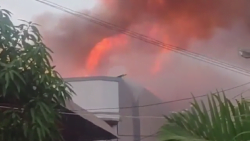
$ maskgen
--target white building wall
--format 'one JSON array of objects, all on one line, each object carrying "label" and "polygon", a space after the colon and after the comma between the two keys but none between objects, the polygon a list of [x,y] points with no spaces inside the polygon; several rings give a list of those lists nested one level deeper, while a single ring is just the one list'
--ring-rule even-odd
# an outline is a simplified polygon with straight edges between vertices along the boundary
[{"label": "white building wall", "polygon": [[[163,106],[154,106],[134,108],[133,107],[162,102],[158,98],[144,88],[129,81],[121,78],[117,78],[101,77],[99,80],[97,76],[97,78],[81,80],[78,81],[74,80],[68,82],[72,85],[77,96],[73,96],[73,101],[80,106],[88,111],[93,113],[100,118],[107,120],[114,120],[119,121],[118,126],[113,126],[114,130],[118,131],[119,141],[130,141],[139,140],[143,138],[146,141],[157,141],[156,135],[152,135],[158,131],[159,127],[161,127],[165,121],[164,119],[148,118],[140,118],[144,116],[148,117],[152,116],[162,116],[164,111],[168,112],[168,109],[159,109]],[[89,109],[100,109],[98,110],[87,110]],[[151,134],[153,137],[146,137]],[[102,109],[104,108],[111,108],[109,109]]]},{"label": "white building wall", "polygon": [[[69,82],[72,86],[72,87],[76,94],[72,98],[74,102],[83,108],[95,114],[97,117],[102,118],[110,118],[115,120],[119,120],[119,99],[118,86],[118,82],[107,81],[97,80],[93,80],[89,81],[73,81]],[[118,108],[113,108],[116,107]]]},{"label": "white building wall", "polygon": [[[156,118],[169,114],[170,111],[175,110],[180,110],[184,108],[189,106],[192,99],[186,101],[182,101],[168,104],[164,104],[152,106],[143,106],[163,102],[154,95],[142,87],[135,84],[127,80],[122,78],[108,77],[93,77],[87,78],[72,79],[68,81],[72,86],[77,95],[73,97],[73,101],[80,106],[85,109],[100,109],[98,110],[88,110],[97,116],[105,120],[114,120],[119,121],[118,127],[116,126],[113,127],[115,131],[118,131],[118,136],[120,135],[119,141],[134,141],[139,139],[137,138],[144,138],[143,141],[157,141],[157,138],[155,134],[158,130],[166,121],[165,119],[161,118]],[[140,108],[129,108],[130,107],[139,107]],[[153,118],[142,118],[145,117],[151,117]],[[104,108],[110,108],[108,109],[102,109]],[[151,137],[145,137],[151,135]],[[131,117],[136,117],[134,118],[128,118]],[[129,107],[127,108],[122,108],[124,107]]]}]

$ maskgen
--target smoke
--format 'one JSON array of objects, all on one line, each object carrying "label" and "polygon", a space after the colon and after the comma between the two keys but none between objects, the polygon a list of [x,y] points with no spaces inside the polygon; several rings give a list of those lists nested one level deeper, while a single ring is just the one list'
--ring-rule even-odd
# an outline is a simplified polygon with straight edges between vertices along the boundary
[{"label": "smoke", "polygon": [[[122,72],[128,73],[129,77],[151,89],[159,96],[170,99],[189,97],[189,92],[193,91],[202,94],[216,88],[229,87],[239,84],[240,81],[245,81],[239,76],[233,75],[220,69],[215,69],[200,62],[181,57],[169,51],[163,50],[138,40],[132,39],[106,28],[70,15],[54,15],[51,13],[45,13],[36,17],[35,21],[42,25],[41,30],[46,43],[54,52],[54,61],[60,73],[65,77],[83,76],[86,69],[87,61],[93,49],[105,39],[114,46],[102,53],[95,71],[93,75],[106,75],[110,72],[116,76],[115,70],[122,70]],[[242,25],[248,34],[250,19],[250,1],[244,0],[147,0],[102,0],[96,7],[89,11],[84,10],[82,11],[119,26],[125,28],[141,33],[160,40],[164,42],[190,49],[193,48],[201,51],[206,50],[213,54],[217,49],[222,50],[228,49],[224,46],[217,46],[210,49],[201,47],[206,44],[206,41],[212,40],[219,30],[231,31],[235,26]],[[158,67],[155,73],[152,73],[152,67]],[[232,38],[227,38],[221,42],[227,42]],[[200,46],[199,48],[194,47],[198,41]],[[234,34],[233,30],[227,34]],[[232,52],[226,55],[231,57]],[[218,42],[211,45],[218,45]],[[123,66],[120,69],[116,67]],[[242,80],[236,80],[237,77]]]},{"label": "smoke", "polygon": [[183,39],[198,38],[208,38],[212,36],[215,28],[230,28],[234,22],[242,21],[249,23],[249,6],[250,2],[243,0],[234,1],[222,0],[203,1],[197,0],[190,1],[186,0],[176,0],[172,1],[162,0],[125,0],[127,1],[119,0],[105,0],[109,3],[107,3],[106,11],[108,11],[109,18],[115,19],[113,22],[118,25],[125,27],[136,23],[140,23],[150,21],[151,24],[156,23],[165,26],[165,28],[160,28],[166,33],[176,33],[170,36],[178,37]]}]

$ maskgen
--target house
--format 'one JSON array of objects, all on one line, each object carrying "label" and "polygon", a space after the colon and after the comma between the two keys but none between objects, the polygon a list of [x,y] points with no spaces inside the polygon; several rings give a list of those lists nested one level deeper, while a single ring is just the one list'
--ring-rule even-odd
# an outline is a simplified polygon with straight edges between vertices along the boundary
[{"label": "house", "polygon": [[160,103],[161,101],[154,95],[146,89],[140,86],[125,78],[119,77],[114,77],[98,76],[96,77],[70,78],[65,79],[65,81],[69,82],[72,86],[76,94],[77,95],[73,97],[73,101],[81,107],[85,109],[98,117],[98,118],[102,119],[112,127],[114,132],[116,132],[119,138],[119,141],[138,141],[142,139],[145,141],[157,141],[157,132],[160,127],[164,124],[165,120],[162,116],[163,116],[164,111],[168,111],[167,107],[154,105],[152,106],[144,106],[148,104]]},{"label": "house", "polygon": [[[65,141],[87,141],[100,140],[104,140],[117,139],[117,135],[116,134],[110,126],[103,120],[96,117],[96,116],[80,107],[72,101],[66,101],[65,106],[65,107],[61,106],[59,108],[62,115],[62,124],[58,127],[62,129],[62,136],[64,137]],[[10,104],[2,103],[0,104],[3,109],[8,109]]]},{"label": "house", "polygon": [[[62,125],[59,126],[62,130],[62,136],[64,137],[65,141],[87,141],[100,140],[104,140],[117,139],[117,135],[116,134],[113,130],[106,122],[101,119],[97,118],[96,116],[80,107],[72,101],[67,101],[66,100],[65,107],[59,107],[60,111],[62,115]],[[8,109],[10,104],[9,104],[2,102],[0,105],[2,109]]]},{"label": "house", "polygon": [[72,101],[67,101],[66,104],[66,108],[64,108],[63,112],[61,112],[63,119],[63,125],[65,130],[62,131],[62,134],[65,140],[66,141],[85,141],[102,140],[106,140],[117,139],[117,135],[107,123],[101,119],[97,118],[96,116],[80,107]]}]

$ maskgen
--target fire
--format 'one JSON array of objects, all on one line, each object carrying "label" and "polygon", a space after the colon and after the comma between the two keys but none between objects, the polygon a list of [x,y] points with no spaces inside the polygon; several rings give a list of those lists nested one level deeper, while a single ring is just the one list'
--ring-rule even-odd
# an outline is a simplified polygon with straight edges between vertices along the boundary
[{"label": "fire", "polygon": [[105,56],[105,53],[111,49],[111,44],[109,39],[106,38],[104,39],[95,46],[91,51],[87,60],[86,67],[88,72],[90,72],[94,71],[97,66],[99,63],[99,61],[104,54]]},{"label": "fire", "polygon": [[[119,34],[119,35],[106,38],[105,38],[96,44],[89,54],[86,62],[84,76],[95,75],[99,73],[97,71],[100,69],[98,68],[101,64],[102,60],[104,60],[113,55],[111,54],[114,53],[120,53],[134,46],[132,44],[132,40],[125,35]],[[152,75],[159,73],[161,71],[163,63],[165,63],[166,60],[164,58],[169,50],[161,49],[157,55],[156,54],[155,59],[152,65],[149,70],[145,70],[145,71],[149,71]],[[156,37],[160,38],[166,42],[169,40],[166,34],[160,34],[161,28],[158,24],[154,24],[149,27],[148,35],[153,38]]]},{"label": "fire", "polygon": [[[165,49],[161,49],[159,53],[160,54],[157,54],[156,58],[153,65],[151,69],[151,74],[154,74],[152,75],[159,73],[161,70],[163,62],[164,64],[165,62],[165,61],[163,57],[165,57],[167,52],[169,51]],[[161,28],[161,26],[157,24],[154,24],[149,32],[149,36],[154,37],[158,37],[156,36],[160,37],[161,40],[163,40],[163,42],[168,42],[169,40],[168,36],[165,34],[161,35],[163,34],[160,34]],[[160,0],[159,0],[159,2],[163,2]]]},{"label": "fire", "polygon": [[157,59],[157,61],[155,61],[155,63],[153,67],[152,68],[151,73],[154,74],[158,73],[161,69],[161,61]]},{"label": "fire", "polygon": [[120,46],[126,44],[126,36],[122,35],[117,35],[117,36],[105,38],[101,41],[95,45],[95,47],[91,50],[90,54],[89,54],[87,59],[85,68],[86,70],[85,76],[92,75],[100,64],[101,59],[102,59],[107,55],[113,50],[119,49],[115,47],[122,47]]},{"label": "fire", "polygon": [[156,74],[162,70],[162,67],[163,63],[166,63],[166,60],[163,58],[168,54],[166,54],[168,51],[164,49],[161,50],[161,51],[157,56],[154,64],[151,70],[152,75],[153,74]]}]

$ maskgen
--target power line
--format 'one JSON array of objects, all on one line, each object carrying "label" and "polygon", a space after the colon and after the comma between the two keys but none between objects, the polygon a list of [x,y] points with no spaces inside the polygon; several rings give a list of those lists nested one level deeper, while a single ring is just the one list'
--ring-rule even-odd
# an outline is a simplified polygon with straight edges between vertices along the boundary
[{"label": "power line", "polygon": [[[139,119],[143,118],[154,119],[152,118],[159,119],[167,119],[163,116],[130,116],[118,115],[121,117],[129,118],[133,118],[138,119],[139,117]],[[249,91],[249,89],[247,90],[242,92],[235,97],[234,97],[230,99],[234,99],[238,96],[243,94],[248,91]],[[78,114],[72,113],[64,113],[67,114],[77,115]],[[75,111],[82,111],[80,110],[70,110],[74,112]],[[217,105],[215,106],[218,107],[221,105],[219,104]],[[208,110],[206,111],[209,112],[212,110],[210,109]],[[95,115],[93,112],[91,115],[94,114]],[[245,99],[244,97],[243,99]]]},{"label": "power line", "polygon": [[[119,115],[119,117],[125,118],[140,119],[165,119],[165,117],[163,116],[143,116],[137,115],[139,116],[123,115]],[[74,112],[81,111],[83,110],[71,110],[69,110],[73,112],[64,112],[60,111],[59,112],[60,114],[69,115],[75,115],[79,116],[79,114],[75,113]],[[0,104],[0,108],[5,109],[9,109],[20,110],[20,109],[20,108],[7,106],[1,106]],[[98,115],[98,113],[94,114],[96,113],[80,113],[83,115],[90,115],[90,116],[94,115]],[[103,119],[104,117],[105,119],[105,114],[101,114]],[[241,95],[245,92],[247,91],[245,91],[241,93],[236,96]],[[106,117],[110,117],[110,115],[106,115]],[[221,105],[217,105],[216,107],[220,106]],[[234,99],[235,99],[235,97],[231,98]],[[21,110],[24,110],[23,109],[22,107]],[[208,111],[210,111],[209,109]]]},{"label": "power line", "polygon": [[157,131],[156,133],[143,137],[136,141],[141,141],[148,138],[153,137],[155,137],[158,133]]},{"label": "power line", "polygon": [[[156,137],[159,132],[156,132],[156,133],[149,135],[119,135],[117,136],[132,137],[142,137],[138,140],[136,141],[141,141],[148,138],[152,137]],[[163,116],[121,116],[119,117],[134,118],[140,119],[144,118],[155,119],[159,120],[157,119],[162,119],[166,120],[167,119]],[[60,114],[69,115],[73,115],[80,116],[79,114],[66,112],[59,112]],[[6,106],[0,106],[0,108],[9,109],[13,109],[18,110],[19,108],[12,107]],[[91,116],[94,114],[81,114],[84,115],[91,115]],[[221,105],[217,105],[216,107],[217,107]],[[77,111],[79,111],[78,109]],[[208,111],[210,111],[209,109]]]},{"label": "power line", "polygon": [[155,133],[150,135],[117,135],[120,137],[139,137],[141,138],[135,141],[141,141],[147,138],[153,137],[157,137],[158,132]]},{"label": "power line", "polygon": [[135,38],[145,42],[156,46],[161,48],[170,50],[188,57],[190,57],[194,59],[208,63],[212,65],[226,69],[243,75],[250,76],[250,72],[247,70],[232,65],[215,59],[209,58],[203,55],[193,52],[191,52],[180,47],[169,44],[166,44],[160,41],[154,39],[148,36],[143,35],[138,33],[115,25],[99,19],[84,13],[77,12],[73,10],[62,6],[47,0],[36,0],[36,1],[46,5],[57,9],[63,11],[67,13],[75,16],[82,19],[86,19],[91,22],[102,26],[112,30],[114,30],[127,35],[133,38]]},{"label": "power line", "polygon": [[[167,119],[163,116],[125,116],[121,115],[123,116],[120,115],[120,117],[133,118],[140,119],[144,118],[155,119],[159,120],[157,119],[162,119],[166,120]],[[126,137],[142,137],[137,141],[141,141],[147,138],[154,137],[156,137],[158,133],[157,131],[156,133],[149,135],[121,135],[123,134],[117,136]],[[80,116],[79,114],[66,112],[59,112],[60,114],[69,115],[73,115]],[[5,106],[0,106],[0,108],[7,109],[13,109],[17,110],[20,108]],[[81,114],[84,115],[91,115],[91,116],[94,114]],[[219,106],[221,105],[217,105],[217,107]],[[79,111],[78,109],[77,111]],[[208,111],[210,111],[209,109]]]},{"label": "power line", "polygon": [[[155,133],[151,135],[119,135],[117,136],[126,137],[133,137],[137,136],[135,137],[139,137],[141,138],[137,141],[141,141],[147,138],[152,137],[156,137],[157,133]],[[166,119],[162,116],[123,116],[121,117],[132,118],[138,118],[136,119],[140,118],[138,119],[145,118],[151,118],[149,119],[156,118],[157,120],[161,119],[165,119],[164,120]],[[19,108],[6,106],[0,106],[0,108],[6,109],[10,109],[19,110]],[[73,115],[80,116],[79,114],[66,112],[59,112],[60,114],[67,115]],[[94,114],[81,114],[84,115],[91,115],[91,116]]]},{"label": "power line", "polygon": [[232,98],[233,99],[235,99],[239,96],[243,97],[241,96],[246,92],[250,91],[250,89],[248,89],[244,91],[237,95]]},{"label": "power line", "polygon": [[[85,109],[91,111],[98,110],[113,109],[125,109],[136,108],[147,107],[161,105],[166,104],[173,103],[181,101],[189,100],[195,98],[199,98],[207,96],[209,94],[205,94],[203,95],[197,96],[186,98],[174,100],[162,102],[150,104],[143,105],[137,106],[131,106],[116,108],[103,108],[89,109]],[[219,93],[229,91],[240,87],[245,86],[249,84],[250,84],[250,82],[246,82],[248,83],[244,83],[240,85],[233,87],[220,91],[219,92]],[[214,92],[213,94],[215,94]]]},{"label": "power line", "polygon": [[[124,118],[139,119],[167,119],[163,116],[139,116],[141,115],[136,116],[124,115],[120,115],[118,116]],[[64,112],[59,112],[59,113],[67,115],[79,115],[75,113]],[[82,115],[97,115],[99,114],[90,113],[88,114],[89,113],[85,114]],[[69,110],[73,112],[79,111],[83,111],[81,110]],[[106,114],[102,114],[102,118],[105,118],[105,115]],[[209,108],[208,112],[212,111],[210,109]],[[217,107],[221,106],[219,105],[215,106]],[[110,115],[106,115],[108,117],[110,117]],[[231,98],[234,99],[235,99],[235,97]],[[244,93],[239,93],[242,94]],[[1,105],[0,108],[2,107]],[[11,108],[10,106],[9,108]]]},{"label": "power line", "polygon": [[[220,61],[218,61],[214,59],[206,57],[197,53],[194,53],[181,48],[173,45],[163,43],[157,40],[151,38],[147,36],[131,31],[127,29],[122,28],[110,23],[101,20],[84,13],[80,13],[64,7],[54,3],[47,0],[36,0],[36,1],[52,7],[65,12],[69,14],[73,15],[82,19],[86,19],[94,23],[105,27],[109,29],[115,30],[122,33],[134,38],[138,39],[143,41],[157,46],[166,49],[171,50],[180,54],[208,63],[225,69],[229,70],[248,76],[250,76],[250,75],[249,71]],[[187,98],[170,101],[163,102],[159,103],[151,104],[146,105],[129,107],[113,108],[108,108],[90,109],[86,109],[89,110],[112,109],[123,109],[141,107],[145,107],[170,103],[187,100],[192,99],[192,97],[188,98]],[[224,90],[226,91],[240,87],[249,84],[250,82],[249,82],[238,86]],[[203,97],[207,95],[206,93],[206,95],[196,96],[195,98]]]},{"label": "power line", "polygon": [[[142,116],[138,115],[140,116],[134,116],[124,115],[120,115],[118,116],[124,118],[139,119],[165,119],[165,117],[163,116]],[[70,115],[79,115],[75,113],[64,112],[60,112],[61,114]],[[86,114],[82,114],[85,115],[93,115],[93,113],[89,114],[88,113]],[[80,110],[70,110],[74,112],[75,111],[82,111]],[[105,118],[105,115],[102,115],[102,118]],[[106,117],[110,117],[110,115],[106,115]],[[96,115],[95,113],[94,115]]]},{"label": "power line", "polygon": [[[149,135],[144,136],[146,135],[141,135],[140,137],[142,138],[138,141],[141,141],[147,138],[152,137],[156,137],[156,135],[160,132],[156,132],[156,133]],[[132,137],[135,135],[118,135],[121,136],[132,136]],[[247,91],[245,91],[241,93],[237,95],[237,96],[241,95],[245,92]],[[209,108],[208,112],[212,111],[210,109]],[[237,98],[235,97],[231,98],[233,99]],[[217,107],[221,106],[219,105],[215,106]],[[248,88],[248,90],[249,90],[249,89]],[[165,117],[164,116],[164,118],[165,118]]]},{"label": "power line", "polygon": [[[124,115],[120,115],[118,116],[124,118],[139,119],[165,119],[165,117],[163,116],[134,116]],[[21,110],[22,112],[23,108],[19,109],[21,108],[14,107],[4,106],[0,106],[0,108],[4,109],[8,109]],[[73,115],[80,116],[79,114],[75,113],[67,112],[63,112],[59,111],[60,114],[67,115]],[[90,113],[81,113],[81,115],[92,116],[96,114]],[[69,110],[73,112],[76,111],[83,111],[81,110]],[[105,115],[102,115],[102,118],[106,118],[105,117]],[[108,118],[109,116],[110,115],[106,115]]]},{"label": "power line", "polygon": [[155,137],[157,136],[153,134],[151,135],[128,135],[120,134],[117,136],[126,137],[147,137],[150,136]]}]

